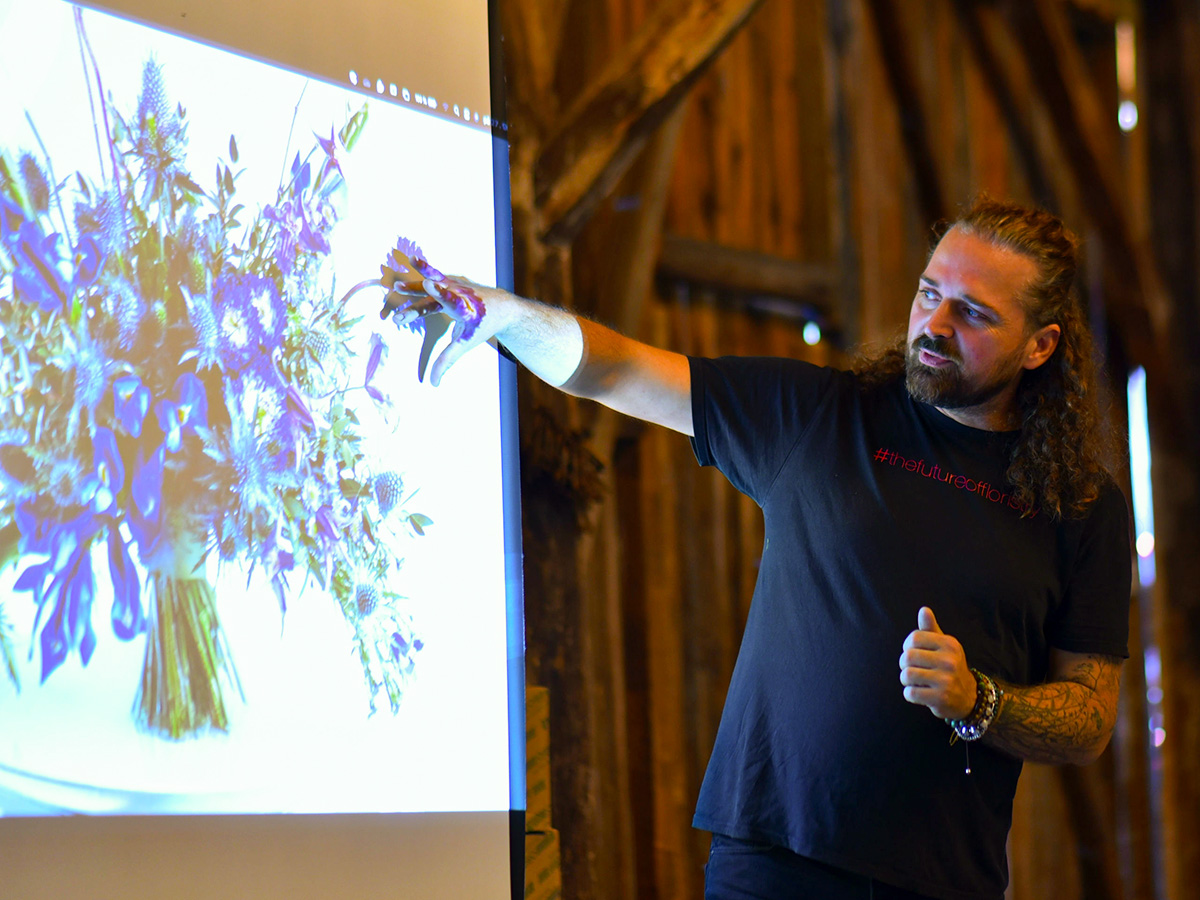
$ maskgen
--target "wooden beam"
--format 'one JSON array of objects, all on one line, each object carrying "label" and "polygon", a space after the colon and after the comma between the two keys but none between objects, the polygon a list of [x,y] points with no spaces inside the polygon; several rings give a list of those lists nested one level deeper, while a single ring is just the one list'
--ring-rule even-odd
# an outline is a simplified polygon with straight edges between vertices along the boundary
[{"label": "wooden beam", "polygon": [[1024,174],[1034,200],[1043,207],[1050,209],[1058,208],[1059,202],[1039,154],[1033,133],[1026,118],[1021,111],[1012,77],[1006,72],[1004,60],[1010,59],[1017,49],[1006,45],[1003,25],[993,8],[974,0],[953,0],[953,7],[960,29],[969,47],[969,56],[981,73],[1003,117],[1012,146]]},{"label": "wooden beam", "polygon": [[658,265],[658,274],[660,278],[713,288],[720,292],[781,298],[809,304],[825,310],[840,281],[839,274],[832,264],[799,262],[770,255],[672,235],[664,235]]},{"label": "wooden beam", "polygon": [[1100,19],[1115,24],[1120,18],[1132,18],[1135,4],[1132,0],[1059,0],[1069,4],[1079,10],[1090,14]]},{"label": "wooden beam", "polygon": [[519,0],[500,4],[501,21],[505,40],[505,69],[509,84],[507,94],[508,104],[519,104],[526,120],[542,128],[547,124],[545,118],[554,98],[551,88],[558,54],[550,39],[541,7],[536,0]]},{"label": "wooden beam", "polygon": [[597,205],[610,191],[652,134],[669,115],[697,79],[763,0],[672,0],[660,6],[639,32],[563,115],[542,148],[534,170],[535,196],[541,213],[544,239],[549,243],[569,244]]},{"label": "wooden beam", "polygon": [[1149,249],[1135,238],[1124,190],[1112,110],[1107,109],[1090,78],[1080,50],[1071,33],[1063,8],[1057,3],[1008,2],[1005,7],[1033,82],[1047,108],[1056,136],[1070,164],[1069,172],[1091,221],[1100,234],[1114,274],[1128,282],[1112,295],[1111,313],[1123,329],[1139,362],[1150,366],[1170,359],[1169,336],[1170,303]]},{"label": "wooden beam", "polygon": [[938,175],[936,161],[930,142],[932,127],[921,96],[918,81],[901,27],[894,0],[867,0],[893,101],[898,109],[904,147],[912,171],[923,221],[932,223],[943,220],[948,214],[948,208]]},{"label": "wooden beam", "polygon": [[[688,107],[686,102],[677,108],[655,135],[623,183],[622,194],[638,198],[638,208],[629,220],[620,218],[607,242],[611,248],[605,255],[610,260],[609,273],[600,286],[604,296],[611,296],[615,310],[611,323],[620,333],[641,339],[644,335],[645,309],[654,289],[654,280],[672,168]],[[611,460],[622,416],[607,407],[598,407],[592,428],[594,453],[606,466]]]},{"label": "wooden beam", "polygon": [[858,229],[857,214],[857,181],[854,177],[857,151],[851,114],[857,98],[858,81],[851,51],[854,26],[852,12],[842,0],[826,0],[825,8],[826,30],[822,60],[826,83],[827,135],[831,159],[830,245],[836,256],[836,267],[839,275],[838,306],[842,321],[842,335],[848,344],[859,344],[862,331],[862,253],[854,237]]}]

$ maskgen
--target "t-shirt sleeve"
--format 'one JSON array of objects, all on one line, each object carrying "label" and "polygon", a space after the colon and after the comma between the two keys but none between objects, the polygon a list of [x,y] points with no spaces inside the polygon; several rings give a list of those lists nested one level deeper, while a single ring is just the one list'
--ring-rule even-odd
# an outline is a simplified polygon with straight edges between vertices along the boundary
[{"label": "t-shirt sleeve", "polygon": [[733,485],[761,505],[772,482],[813,417],[813,412],[828,396],[838,372],[797,360],[777,358],[727,357],[712,359],[691,357],[690,362],[694,437],[691,442],[699,464],[717,466]]},{"label": "t-shirt sleeve", "polygon": [[1048,636],[1050,645],[1066,651],[1082,653],[1098,653],[1127,658],[1129,607],[1132,574],[1128,509],[1124,494],[1111,482],[1096,503],[1084,525],[1064,599],[1049,625]]}]

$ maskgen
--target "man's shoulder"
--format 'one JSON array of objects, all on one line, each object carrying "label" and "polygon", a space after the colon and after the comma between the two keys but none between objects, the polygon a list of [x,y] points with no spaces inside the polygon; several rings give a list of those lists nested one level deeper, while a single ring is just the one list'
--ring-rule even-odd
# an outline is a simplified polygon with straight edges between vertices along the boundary
[{"label": "man's shoulder", "polygon": [[859,376],[848,370],[790,357],[728,355],[717,357],[689,357],[693,371],[734,379],[777,379],[781,381],[821,382],[851,386],[860,383]]}]

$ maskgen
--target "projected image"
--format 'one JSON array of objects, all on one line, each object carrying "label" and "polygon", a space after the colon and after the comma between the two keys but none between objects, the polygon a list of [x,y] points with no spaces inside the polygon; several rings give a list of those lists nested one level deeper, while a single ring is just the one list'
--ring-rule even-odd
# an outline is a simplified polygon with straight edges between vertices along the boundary
[{"label": "projected image", "polygon": [[[494,277],[488,137],[332,86],[68,5],[0,3],[5,32],[56,35],[45,47],[8,62],[0,113],[0,485],[0,813],[322,811],[508,808],[503,646],[482,637],[505,632],[495,375],[485,359],[436,393],[415,381],[422,337],[378,321],[380,268],[400,231],[444,252],[442,264],[487,281]],[[461,483],[494,465],[493,492]]]}]

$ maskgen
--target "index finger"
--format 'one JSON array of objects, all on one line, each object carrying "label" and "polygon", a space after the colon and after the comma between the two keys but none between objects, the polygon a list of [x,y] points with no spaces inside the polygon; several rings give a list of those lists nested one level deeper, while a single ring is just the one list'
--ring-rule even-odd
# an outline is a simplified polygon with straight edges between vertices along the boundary
[{"label": "index finger", "polygon": [[944,636],[936,632],[918,630],[911,631],[904,642],[904,649],[939,650],[945,645]]}]

